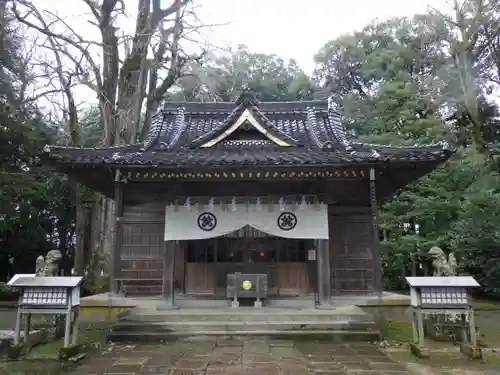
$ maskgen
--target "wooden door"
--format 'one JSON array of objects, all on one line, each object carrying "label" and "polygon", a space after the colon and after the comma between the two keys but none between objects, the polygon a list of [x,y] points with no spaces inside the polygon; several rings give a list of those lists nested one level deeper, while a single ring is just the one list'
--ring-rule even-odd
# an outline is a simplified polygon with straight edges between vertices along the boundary
[{"label": "wooden door", "polygon": [[280,296],[292,296],[308,294],[311,290],[310,273],[310,266],[307,257],[307,252],[313,245],[312,241],[306,240],[287,240],[283,239],[280,243],[279,249],[278,276],[278,291]]},{"label": "wooden door", "polygon": [[215,252],[214,241],[207,240],[205,241],[186,241],[185,252],[186,256],[185,269],[185,290],[186,294],[215,294]]},{"label": "wooden door", "polygon": [[310,269],[307,259],[308,241],[270,237],[249,237],[229,238],[221,237],[208,240],[196,241],[188,241],[187,248],[185,277],[186,293],[191,294],[214,294],[225,297],[227,284],[227,275],[236,272],[256,274],[266,274],[268,278],[268,296],[278,295],[289,296],[306,294],[311,291]]},{"label": "wooden door", "polygon": [[215,279],[213,263],[212,264],[204,263],[186,262],[186,294],[215,294]]}]

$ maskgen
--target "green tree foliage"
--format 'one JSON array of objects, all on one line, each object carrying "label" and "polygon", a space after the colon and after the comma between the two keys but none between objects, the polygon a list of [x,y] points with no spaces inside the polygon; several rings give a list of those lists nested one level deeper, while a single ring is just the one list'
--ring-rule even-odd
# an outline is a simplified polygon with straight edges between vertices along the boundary
[{"label": "green tree foliage", "polygon": [[189,100],[234,101],[245,86],[259,93],[261,101],[304,100],[313,98],[316,86],[308,75],[303,72],[294,60],[286,61],[278,56],[251,52],[245,45],[240,45],[234,50],[230,50],[225,54],[208,56],[203,66],[192,64],[191,69],[193,74],[180,79],[178,83],[178,90],[169,95],[170,100]]},{"label": "green tree foliage", "polygon": [[437,73],[446,63],[442,36],[446,31],[443,25],[437,23],[435,17],[419,14],[412,19],[397,18],[384,22],[377,22],[365,27],[362,31],[346,35],[328,42],[315,56],[317,67],[315,73],[316,79],[322,83],[348,116],[349,126],[358,136],[372,142],[412,143],[421,141],[426,142],[445,138],[449,133],[443,125],[439,111],[443,104],[437,92],[440,82],[437,77]]},{"label": "green tree foliage", "polygon": [[500,215],[500,193],[498,189],[500,182],[500,177],[496,174],[489,177],[493,184],[488,187],[473,188],[460,204],[457,220],[452,224],[450,232],[450,247],[459,257],[461,261],[461,270],[468,274],[474,275],[483,288],[483,294],[500,299],[500,264],[499,259],[500,237],[499,221]]},{"label": "green tree foliage", "polygon": [[[457,148],[457,153],[448,163],[405,189],[392,199],[384,203],[381,212],[382,246],[386,288],[401,289],[405,287],[404,276],[414,272],[428,261],[426,254],[432,246],[441,246],[446,252],[454,251],[458,257],[463,271],[475,275],[485,286],[484,290],[490,295],[499,296],[496,248],[497,240],[494,228],[498,202],[496,195],[499,181],[489,159],[471,148],[475,134],[474,121],[480,120],[482,139],[490,142],[498,139],[498,107],[483,95],[477,95],[476,103],[478,110],[473,119],[464,100],[459,74],[450,41],[454,38],[454,28],[439,15],[415,15],[412,19],[400,18],[372,23],[359,32],[344,35],[327,43],[315,56],[317,65],[315,76],[324,86],[326,95],[332,95],[337,104],[344,108],[350,128],[357,137],[370,142],[395,144],[414,143],[430,143],[440,140],[446,140]],[[477,92],[482,92],[485,80],[476,80]],[[496,67],[490,64],[490,71]]]},{"label": "green tree foliage", "polygon": [[3,37],[0,52],[0,235],[0,281],[13,273],[34,271],[34,262],[37,256],[46,252],[52,248],[59,248],[66,257],[69,269],[74,221],[73,203],[70,199],[66,181],[62,177],[56,176],[40,166],[38,156],[43,146],[54,141],[55,132],[46,124],[37,112],[23,101],[21,89],[28,72],[23,71],[21,44],[21,37],[8,17],[8,13],[3,13],[3,22],[0,22],[0,33]]}]

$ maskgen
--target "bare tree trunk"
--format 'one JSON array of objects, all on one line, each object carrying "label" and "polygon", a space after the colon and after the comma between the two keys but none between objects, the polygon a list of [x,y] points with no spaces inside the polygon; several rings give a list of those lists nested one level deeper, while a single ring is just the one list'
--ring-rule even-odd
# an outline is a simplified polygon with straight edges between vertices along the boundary
[{"label": "bare tree trunk", "polygon": [[[142,139],[148,132],[153,112],[157,109],[166,91],[173,86],[181,75],[186,61],[197,61],[204,55],[192,56],[183,55],[179,45],[185,27],[184,14],[191,0],[172,0],[166,8],[161,7],[161,0],[137,0],[138,8],[135,31],[131,38],[131,51],[120,59],[118,44],[117,29],[114,25],[116,16],[123,14],[125,1],[115,0],[81,0],[86,4],[92,15],[88,23],[98,28],[101,35],[101,41],[87,40],[83,31],[74,30],[65,20],[52,13],[50,22],[44,20],[45,13],[38,10],[34,0],[15,0],[12,7],[16,19],[30,29],[46,36],[48,41],[41,47],[53,50],[59,67],[46,66],[50,70],[56,72],[67,101],[65,112],[73,145],[79,145],[77,109],[70,89],[72,79],[90,88],[95,92],[98,99],[104,134],[99,145],[104,147],[127,143],[135,143],[140,133]],[[101,275],[106,276],[111,259],[115,234],[115,202],[95,193],[96,200],[90,209],[84,207],[80,197],[78,201],[76,233],[77,247],[75,254],[75,269],[78,274],[84,274],[86,269],[90,284],[99,282]],[[74,65],[73,74],[62,74],[60,55]],[[141,115],[145,94],[147,94],[145,121],[141,124]],[[101,61],[97,61],[92,51],[98,45],[100,49]],[[158,77],[160,70],[168,71],[165,78],[161,81]],[[152,50],[154,57],[148,60],[148,53]],[[64,31],[56,32],[58,24]],[[161,40],[156,44],[155,34]],[[86,255],[91,259],[86,262]]]},{"label": "bare tree trunk", "polygon": [[114,219],[115,205],[114,201],[101,195],[96,195],[97,199],[90,211],[88,229],[90,247],[89,252],[89,259],[87,263],[87,280],[89,284],[96,288],[96,292],[100,291],[107,286],[109,272],[111,265],[113,248],[115,237],[115,223]]},{"label": "bare tree trunk", "polygon": [[[5,12],[6,8],[7,0],[0,0],[0,20],[2,25],[5,25]],[[3,40],[3,36],[2,34],[2,39],[0,39],[2,42]]]}]

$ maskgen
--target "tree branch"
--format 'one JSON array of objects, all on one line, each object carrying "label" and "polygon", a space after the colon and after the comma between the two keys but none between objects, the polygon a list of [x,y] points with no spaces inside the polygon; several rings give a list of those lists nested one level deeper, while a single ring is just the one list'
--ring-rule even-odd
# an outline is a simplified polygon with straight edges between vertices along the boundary
[{"label": "tree branch", "polygon": [[[15,0],[13,3],[12,10],[16,19],[23,24],[49,37],[59,39],[69,44],[73,47],[80,51],[90,65],[96,80],[99,91],[102,91],[102,82],[99,68],[93,59],[88,50],[80,44],[87,42],[80,37],[78,41],[75,41],[61,34],[55,33],[51,31],[46,27],[41,27],[27,20],[26,17],[21,17],[17,9],[16,2],[28,8],[40,22],[43,20],[41,13],[30,3],[24,0]],[[78,34],[72,32],[76,35]]]}]

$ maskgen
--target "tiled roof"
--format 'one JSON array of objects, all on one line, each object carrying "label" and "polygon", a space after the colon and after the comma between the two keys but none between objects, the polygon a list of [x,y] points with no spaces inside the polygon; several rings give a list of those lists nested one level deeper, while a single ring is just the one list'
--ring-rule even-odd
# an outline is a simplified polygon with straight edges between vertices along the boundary
[{"label": "tiled roof", "polygon": [[380,161],[406,162],[427,161],[442,161],[447,159],[452,152],[441,144],[431,145],[423,147],[393,147],[356,143],[351,145],[354,151],[349,152],[334,150],[326,150],[295,147],[282,147],[271,145],[264,145],[260,146],[235,144],[224,147],[208,148],[181,148],[172,150],[146,151],[139,151],[139,145],[134,149],[117,147],[112,149],[80,149],[66,148],[54,146],[50,148],[50,153],[61,163],[88,164],[145,165],[172,167],[220,166],[245,166],[286,165],[290,166],[297,165],[337,165],[370,163]]},{"label": "tiled roof", "polygon": [[[46,146],[47,157],[59,163],[77,163],[132,165],[161,165],[167,167],[223,166],[238,165],[334,165],[350,163],[365,163],[383,160],[390,161],[438,161],[447,159],[452,152],[446,144],[442,143],[431,145],[404,147],[364,144],[348,140],[341,115],[330,108],[327,101],[279,102],[269,102],[259,103],[252,94],[244,92],[236,103],[200,103],[186,102],[168,103],[154,116],[148,139],[142,144],[104,148],[67,148],[59,146]],[[200,146],[224,133],[238,118],[244,110],[250,111],[252,115],[267,132],[291,146],[282,148],[264,137],[258,140],[224,140],[209,148],[204,148]]]}]

